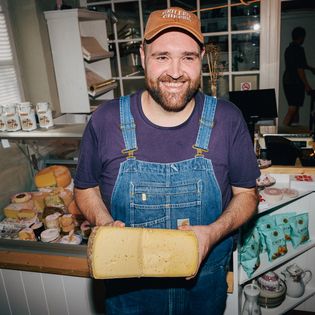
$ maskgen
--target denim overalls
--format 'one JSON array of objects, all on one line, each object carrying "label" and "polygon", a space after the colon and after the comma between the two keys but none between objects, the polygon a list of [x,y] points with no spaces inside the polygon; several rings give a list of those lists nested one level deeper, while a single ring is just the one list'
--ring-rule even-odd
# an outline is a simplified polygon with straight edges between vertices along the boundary
[{"label": "denim overalls", "polygon": [[[222,209],[221,192],[215,176],[211,161],[203,157],[203,152],[207,151],[212,129],[216,106],[216,99],[209,96],[205,96],[205,101],[196,142],[192,149],[198,150],[195,158],[173,163],[154,163],[137,160],[133,153],[137,148],[135,125],[130,109],[130,98],[127,96],[120,99],[120,118],[125,147],[124,153],[128,153],[128,158],[121,165],[112,195],[111,212],[114,219],[123,221],[127,226],[136,227],[176,229],[180,224],[187,223],[194,225],[207,225],[216,220],[221,213]],[[156,315],[172,314],[177,315],[208,314],[218,315],[224,312],[227,287],[226,282],[226,270],[231,251],[232,243],[231,238],[227,238],[213,249],[202,265],[196,277],[191,280],[180,278],[159,278],[119,279],[106,281],[106,315],[125,315],[129,314]]]}]

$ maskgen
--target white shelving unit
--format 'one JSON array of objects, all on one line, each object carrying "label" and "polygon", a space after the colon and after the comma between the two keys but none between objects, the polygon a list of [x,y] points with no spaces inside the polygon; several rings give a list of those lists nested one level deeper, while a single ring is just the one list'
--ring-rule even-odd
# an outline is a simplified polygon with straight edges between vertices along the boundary
[{"label": "white shelving unit", "polygon": [[[46,11],[44,14],[47,22],[52,53],[56,79],[60,103],[60,109],[62,113],[90,113],[92,109],[88,93],[88,89],[85,72],[86,69],[91,70],[106,80],[112,78],[110,66],[110,62],[108,58],[100,59],[90,62],[85,61],[83,57],[81,43],[81,36],[91,36],[95,37],[102,47],[108,50],[106,23],[107,14],[83,9],[71,9],[67,10]],[[97,100],[108,99],[113,98],[113,88],[117,87],[116,82],[108,87],[108,91],[97,97]]]},{"label": "white shelving unit", "polygon": [[[306,286],[304,294],[298,298],[294,298],[287,296],[282,304],[275,308],[265,309],[267,308],[261,308],[262,312],[262,315],[266,315],[270,314],[275,315],[275,314],[279,315],[284,314],[289,311],[299,306],[299,305],[315,295],[315,282],[313,278]],[[314,250],[313,246],[313,250],[309,250],[304,252],[298,256],[295,257],[294,260],[289,260],[278,268],[274,270],[277,274],[281,274],[281,270],[282,271],[289,265],[293,263],[297,263],[297,264],[305,269],[308,269],[312,271],[314,278],[314,256],[315,258]],[[313,309],[308,311],[314,311],[314,307]]]},{"label": "white shelving unit", "polygon": [[[240,314],[244,302],[243,289],[244,285],[250,283],[261,275],[271,270],[275,272],[279,275],[284,271],[286,267],[294,263],[298,264],[302,269],[311,271],[313,276],[310,282],[306,285],[305,292],[300,298],[293,298],[286,296],[284,301],[278,307],[269,309],[261,307],[262,313],[264,315],[270,314],[277,315],[283,314],[297,307],[310,298],[314,299],[315,293],[315,214],[314,210],[315,198],[315,192],[304,191],[300,191],[298,197],[292,199],[286,198],[275,204],[262,207],[258,212],[259,215],[272,215],[282,213],[294,212],[298,213],[308,213],[309,217],[309,228],[310,240],[294,249],[291,244],[287,244],[288,252],[284,255],[271,262],[268,258],[267,253],[260,253],[260,265],[250,278],[248,277],[240,263],[238,250],[235,251],[233,255],[234,281],[234,287],[233,294],[229,294],[225,315],[231,315]],[[289,174],[270,174],[277,179],[277,187],[288,187],[289,183],[285,181],[289,179]]]}]

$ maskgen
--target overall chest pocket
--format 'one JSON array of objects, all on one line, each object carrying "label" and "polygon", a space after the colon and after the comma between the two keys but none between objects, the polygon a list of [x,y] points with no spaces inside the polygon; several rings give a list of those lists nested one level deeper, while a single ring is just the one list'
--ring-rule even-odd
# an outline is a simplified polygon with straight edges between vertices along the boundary
[{"label": "overall chest pocket", "polygon": [[169,187],[162,183],[151,182],[131,183],[130,186],[131,197],[130,202],[130,225],[136,227],[165,228],[177,228],[178,222],[188,219],[189,224],[193,225],[200,224],[201,210],[202,186],[201,180],[195,180],[197,181],[171,183],[173,184]]}]

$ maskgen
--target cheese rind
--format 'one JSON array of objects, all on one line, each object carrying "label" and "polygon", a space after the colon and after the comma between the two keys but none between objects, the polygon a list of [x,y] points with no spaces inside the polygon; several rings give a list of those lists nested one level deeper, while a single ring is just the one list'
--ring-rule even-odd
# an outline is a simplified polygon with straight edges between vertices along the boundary
[{"label": "cheese rind", "polygon": [[196,235],[193,231],[186,231],[163,229],[152,229],[138,228],[96,227],[93,231],[89,238],[88,249],[88,259],[91,276],[97,279],[144,277],[186,277],[195,275],[198,268],[198,243]]}]

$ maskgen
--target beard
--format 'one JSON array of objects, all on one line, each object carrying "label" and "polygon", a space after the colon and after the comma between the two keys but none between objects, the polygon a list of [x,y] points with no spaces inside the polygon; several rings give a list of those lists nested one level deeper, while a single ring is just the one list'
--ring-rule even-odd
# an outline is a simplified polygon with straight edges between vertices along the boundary
[{"label": "beard", "polygon": [[[200,78],[192,82],[186,75],[178,79],[174,79],[166,75],[162,75],[155,81],[148,79],[148,76],[146,75],[145,85],[147,90],[156,103],[158,103],[165,111],[172,112],[179,112],[183,110],[192,99],[195,95],[199,89],[200,85]],[[176,93],[165,91],[160,87],[160,83],[188,83],[188,87],[179,93]]]}]

